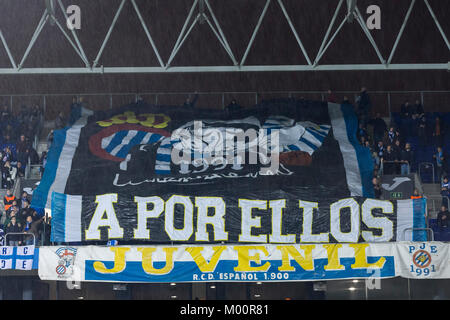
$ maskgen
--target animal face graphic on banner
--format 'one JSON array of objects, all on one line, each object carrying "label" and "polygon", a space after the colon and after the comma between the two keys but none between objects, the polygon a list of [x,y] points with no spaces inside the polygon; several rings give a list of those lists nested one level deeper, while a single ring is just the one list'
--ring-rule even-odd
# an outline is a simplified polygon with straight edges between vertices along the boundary
[{"label": "animal face graphic on banner", "polygon": [[[330,129],[330,125],[317,125],[309,121],[295,123],[294,119],[277,116],[267,118],[262,127],[258,119],[254,117],[230,121],[218,120],[209,120],[191,121],[180,126],[171,133],[166,130],[171,120],[169,116],[162,114],[136,114],[130,110],[105,121],[96,121],[97,125],[105,128],[89,138],[89,149],[95,155],[106,160],[120,162],[119,168],[122,175],[129,173],[129,167],[136,163],[141,167],[143,159],[154,160],[154,168],[150,165],[142,176],[191,176],[205,173],[246,172],[244,165],[254,165],[249,171],[257,171],[261,174],[274,174],[282,172],[291,172],[284,167],[280,172],[279,161],[291,165],[309,165],[312,160],[311,156],[322,144]],[[120,176],[116,174],[115,185],[121,185]]]}]

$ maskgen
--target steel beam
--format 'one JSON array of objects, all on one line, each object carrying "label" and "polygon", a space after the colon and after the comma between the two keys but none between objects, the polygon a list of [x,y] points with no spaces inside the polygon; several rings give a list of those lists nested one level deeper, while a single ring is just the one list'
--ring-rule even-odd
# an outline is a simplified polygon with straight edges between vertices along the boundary
[{"label": "steel beam", "polygon": [[155,44],[146,24],[136,3],[135,4],[135,0],[131,0],[131,2],[137,14],[142,26],[151,45],[154,51],[161,66],[162,67],[164,67],[164,63],[160,56],[160,55]]},{"label": "steel beam", "polygon": [[450,44],[448,39],[437,18],[435,15],[433,10],[428,1],[429,0],[424,0],[427,7],[432,17],[446,44],[449,50],[450,50]]},{"label": "steel beam", "polygon": [[17,67],[17,66],[12,55],[4,37],[4,36],[1,30],[0,31],[0,39],[3,44],[4,47],[10,60],[12,66],[15,70]]},{"label": "steel beam", "polygon": [[412,0],[407,12],[407,13],[401,27],[396,39],[396,40],[392,49],[389,57],[387,61],[387,64],[390,64],[392,60],[397,47],[400,40],[403,34],[405,28],[408,21],[413,8],[416,0]]},{"label": "steel beam", "polygon": [[95,67],[97,66],[102,54],[107,42],[108,42],[110,36],[120,14],[126,1],[127,0],[122,0],[116,13],[113,19],[113,21],[110,27],[98,53],[96,58],[93,63],[93,67]]},{"label": "steel beam", "polygon": [[[71,29],[72,37],[56,19],[54,13],[54,0],[47,0],[47,6],[20,62],[17,66],[15,60],[8,47],[3,34],[0,29],[0,41],[5,48],[12,67],[0,69],[0,74],[109,74],[142,73],[185,73],[218,72],[262,72],[317,71],[388,70],[450,70],[450,62],[418,64],[403,63],[391,64],[398,45],[415,4],[416,0],[411,0],[408,10],[386,62],[382,56],[379,49],[366,25],[364,20],[356,4],[357,0],[346,0],[348,9],[346,15],[335,31],[332,33],[335,23],[344,1],[340,0],[333,15],[316,57],[312,63],[282,0],[277,1],[288,24],[295,37],[298,45],[306,59],[307,65],[260,65],[250,66],[245,63],[272,0],[266,0],[264,6],[245,49],[242,59],[238,63],[208,0],[194,0],[191,8],[168,59],[166,65],[161,57],[135,0],[122,0],[117,10],[107,33],[91,66],[75,31]],[[124,66],[116,67],[99,66],[99,62],[122,10],[127,1],[131,1],[138,18],[153,49],[159,61],[159,66],[137,67]],[[47,22],[55,23],[87,67],[40,68],[24,68],[24,63]],[[355,17],[376,53],[380,61],[380,64],[360,64],[322,65],[318,63],[350,17]],[[182,66],[172,67],[171,63],[197,23],[206,21],[216,37],[231,59],[234,65],[210,66]],[[430,14],[449,50],[450,44],[445,33],[428,1],[424,0]],[[57,1],[67,21],[67,15],[61,0]],[[194,13],[197,8],[200,13]]]},{"label": "steel beam", "polygon": [[385,71],[394,70],[448,70],[448,63],[431,63],[429,64],[392,64],[388,65],[382,64],[352,64],[330,65],[293,65],[235,66],[197,66],[199,67],[187,66],[171,67],[167,68],[163,67],[107,67],[85,68],[24,68],[20,69],[6,68],[0,68],[0,74],[5,75],[30,74],[122,74],[145,73],[195,73],[218,72],[297,72],[301,71],[305,72],[318,71],[348,71],[371,70]]},{"label": "steel beam", "polygon": [[246,50],[242,59],[240,63],[241,66],[243,66],[245,62],[249,52],[252,45],[261,25],[265,15],[268,7],[271,1],[272,0],[267,0],[262,12],[260,16],[257,24],[253,32],[250,40],[247,46]]}]

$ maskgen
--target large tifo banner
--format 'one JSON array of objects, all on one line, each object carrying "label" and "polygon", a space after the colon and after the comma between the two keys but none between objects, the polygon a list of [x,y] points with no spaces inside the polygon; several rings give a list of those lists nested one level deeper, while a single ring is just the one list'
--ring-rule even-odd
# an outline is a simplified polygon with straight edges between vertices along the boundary
[{"label": "large tifo banner", "polygon": [[222,197],[231,199],[267,200],[269,195],[292,201],[304,200],[326,205],[348,197],[360,197],[373,198],[372,175],[373,167],[369,149],[361,147],[356,138],[357,120],[352,105],[289,99],[277,99],[263,102],[255,106],[236,111],[230,110],[216,111],[174,106],[154,106],[141,102],[110,111],[94,112],[84,109],[79,119],[71,126],[55,131],[42,180],[33,194],[32,205],[35,209],[51,208],[53,192],[69,195],[95,196],[109,194],[130,195],[134,197],[165,196],[171,194],[195,197]]},{"label": "large tifo banner", "polygon": [[426,199],[388,201],[356,197],[341,199],[334,202],[324,198],[322,202],[316,202],[293,198],[292,194],[278,190],[273,192],[264,194],[264,198],[252,197],[253,199],[213,196],[221,191],[216,191],[209,196],[188,196],[173,194],[161,194],[144,197],[119,194],[109,194],[94,196],[75,196],[53,193],[51,240],[55,242],[106,242],[111,239],[119,240],[119,244],[144,243],[206,243],[306,243],[323,242],[332,243],[383,242],[409,240],[418,241],[427,241],[425,215]]},{"label": "large tifo banner", "polygon": [[93,246],[73,247],[41,247],[38,272],[41,280],[94,281],[121,282],[217,282],[236,281],[240,282],[271,281],[301,281],[364,278],[388,278],[397,276],[417,279],[450,278],[450,244],[438,242],[396,242],[392,243],[317,244],[295,244],[289,245],[279,244],[253,245],[155,246],[128,246],[106,247]]}]

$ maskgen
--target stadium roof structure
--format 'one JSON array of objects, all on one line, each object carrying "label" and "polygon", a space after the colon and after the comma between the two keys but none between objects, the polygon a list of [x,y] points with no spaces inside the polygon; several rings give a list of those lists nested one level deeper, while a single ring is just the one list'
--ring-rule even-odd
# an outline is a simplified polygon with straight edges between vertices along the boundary
[{"label": "stadium roof structure", "polygon": [[[0,74],[74,74],[133,73],[180,73],[203,72],[259,72],[282,71],[335,71],[368,70],[450,70],[450,61],[436,61],[428,63],[392,63],[399,43],[404,34],[405,28],[417,2],[424,2],[437,29],[450,52],[450,44],[448,38],[428,0],[411,0],[407,11],[388,56],[383,56],[378,46],[366,24],[358,6],[357,0],[339,0],[318,51],[315,56],[310,56],[294,24],[289,11],[282,0],[260,0],[265,3],[256,25],[246,46],[242,57],[238,57],[231,47],[219,22],[208,0],[194,0],[191,8],[167,60],[163,59],[154,40],[140,9],[135,0],[121,0],[101,45],[93,61],[89,59],[77,34],[76,29],[65,27],[69,17],[61,0],[46,0],[42,7],[43,13],[41,18],[23,55],[20,60],[14,57],[0,28],[0,45],[6,52],[11,66],[7,68],[0,68]],[[282,12],[281,19],[285,19],[298,45],[298,49],[306,60],[306,64],[263,65],[259,64],[253,65],[246,64],[248,55],[254,45],[254,41],[260,30],[261,25],[265,18],[268,7],[272,3],[278,5]],[[107,47],[111,34],[114,29],[126,3],[131,3],[142,27],[153,52],[157,56],[158,66],[133,66],[124,64],[123,66],[105,66],[101,64],[101,59]],[[34,47],[44,27],[48,22],[58,28],[70,45],[85,67],[46,67],[42,66],[24,67],[31,50],[40,50]],[[171,64],[197,24],[207,24],[229,57],[229,64],[215,65],[193,65],[175,66]],[[352,21],[360,27],[378,58],[378,63],[321,64],[322,59],[331,45],[346,23]],[[55,13],[60,9],[66,21],[60,22]],[[343,20],[339,21],[339,15],[344,9],[345,13]],[[234,30],[227,30],[228,35]]]}]

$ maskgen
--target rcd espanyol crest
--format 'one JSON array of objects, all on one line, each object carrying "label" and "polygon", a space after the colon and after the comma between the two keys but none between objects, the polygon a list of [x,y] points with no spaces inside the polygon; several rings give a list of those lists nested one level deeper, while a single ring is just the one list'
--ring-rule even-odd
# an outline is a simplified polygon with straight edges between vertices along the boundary
[{"label": "rcd espanyol crest", "polygon": [[55,253],[59,257],[58,264],[56,268],[56,272],[59,278],[66,278],[70,277],[73,273],[73,268],[77,251],[77,249],[72,247],[62,247],[58,249],[57,249]]},{"label": "rcd espanyol crest", "polygon": [[423,243],[420,245],[410,245],[408,250],[411,257],[410,272],[417,277],[426,277],[435,272],[436,272],[436,266],[432,258],[438,254],[438,247],[435,245],[428,245],[427,243]]}]

